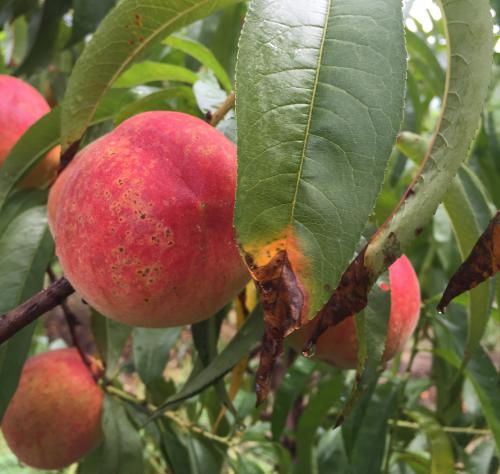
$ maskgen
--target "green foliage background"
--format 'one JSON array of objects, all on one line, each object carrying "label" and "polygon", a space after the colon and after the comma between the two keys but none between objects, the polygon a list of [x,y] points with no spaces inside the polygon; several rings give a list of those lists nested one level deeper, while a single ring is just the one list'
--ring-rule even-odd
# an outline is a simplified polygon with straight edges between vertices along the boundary
[{"label": "green foliage background", "polygon": [[[356,319],[364,351],[370,355],[358,379],[353,371],[342,371],[295,353],[289,347],[275,369],[272,397],[261,407],[255,408],[254,375],[258,362],[257,348],[263,332],[262,310],[258,305],[241,326],[232,303],[211,319],[188,328],[153,330],[126,328],[70,300],[78,315],[88,319],[109,380],[103,418],[104,444],[67,472],[86,473],[290,473],[446,473],[494,474],[500,469],[500,339],[499,284],[493,280],[456,299],[443,317],[434,310],[447,282],[500,206],[500,102],[499,3],[491,1],[497,49],[493,56],[492,80],[478,130],[466,164],[461,167],[438,211],[407,253],[418,272],[423,302],[420,323],[406,349],[381,370],[375,362],[384,341],[383,329],[374,324],[387,315],[387,302],[372,293],[368,309]],[[40,89],[54,109],[26,133],[0,171],[0,307],[5,313],[47,284],[44,272],[49,262],[59,271],[46,225],[46,190],[15,190],[15,183],[58,142],[67,145],[81,137],[83,147],[132,115],[149,110],[177,110],[202,117],[218,108],[234,85],[238,41],[248,4],[236,1],[98,0],[1,0],[0,73],[18,75]],[[440,15],[430,14],[428,26],[409,16],[409,4],[405,9],[408,66],[402,131],[385,167],[382,162],[377,169],[382,187],[369,220],[359,212],[364,242],[392,211],[414,176],[436,127],[445,86],[447,62],[446,23]],[[25,356],[66,344],[62,337],[47,336],[43,322],[36,322],[0,348],[0,418],[16,386]],[[132,45],[113,28],[139,10],[143,16]],[[4,443],[0,441],[0,473],[38,472],[19,465]],[[238,67],[243,81],[252,81],[252,54],[244,41]],[[252,132],[250,118],[239,113],[244,142],[265,147]],[[231,111],[217,127],[235,142],[237,138],[235,114]],[[251,102],[253,94],[274,94],[256,86],[256,91],[242,90],[241,100]],[[359,245],[356,230],[345,245],[351,250]],[[233,367],[251,354],[242,376]],[[99,46],[118,38],[124,45],[103,49]],[[264,9],[284,2],[255,2],[255,7]],[[347,415],[343,427],[333,428],[341,414]],[[82,84],[90,85],[88,94],[81,93]],[[261,167],[248,173],[270,172]],[[334,99],[326,94],[322,106]],[[243,205],[239,219],[246,221]],[[283,100],[291,98],[284,87]],[[364,330],[374,337],[361,337]],[[47,317],[57,318],[57,309]]]}]

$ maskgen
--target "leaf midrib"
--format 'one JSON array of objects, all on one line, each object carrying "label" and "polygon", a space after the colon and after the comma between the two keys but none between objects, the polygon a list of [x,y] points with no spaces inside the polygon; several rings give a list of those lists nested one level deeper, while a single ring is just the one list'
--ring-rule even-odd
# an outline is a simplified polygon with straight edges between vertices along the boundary
[{"label": "leaf midrib", "polygon": [[135,48],[128,57],[116,71],[111,78],[111,79],[99,95],[94,105],[91,109],[90,116],[86,119],[85,128],[94,115],[96,111],[101,99],[111,87],[111,86],[134,59],[137,55],[147,47],[167,28],[178,20],[199,8],[203,7],[211,1],[209,0],[201,0],[200,2],[185,10],[174,17],[168,22],[164,24],[150,35],[144,42],[140,43],[139,47]]},{"label": "leaf midrib", "polygon": [[292,224],[300,183],[302,176],[306,150],[308,146],[313,113],[316,99],[320,73],[324,52],[324,48],[327,36],[329,19],[333,0],[328,0],[326,11],[324,29],[321,41],[318,57],[315,77],[311,96],[311,100],[305,132],[304,144],[302,149],[300,163],[294,193],[292,200],[290,214],[288,222],[289,226]]}]

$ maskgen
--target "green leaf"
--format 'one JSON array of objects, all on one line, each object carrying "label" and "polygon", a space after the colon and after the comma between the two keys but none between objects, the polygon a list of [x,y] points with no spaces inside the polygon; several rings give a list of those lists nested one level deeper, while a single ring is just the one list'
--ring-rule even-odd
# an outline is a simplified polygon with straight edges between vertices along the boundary
[{"label": "green leaf", "polygon": [[124,347],[132,332],[133,328],[110,319],[93,310],[92,313],[92,330],[101,356],[106,367],[106,377],[111,380],[116,376],[119,370],[119,360]]},{"label": "green leaf", "polygon": [[216,474],[222,472],[222,466],[224,462],[225,454],[223,447],[213,441],[204,438],[198,435],[189,435],[187,438],[187,443],[190,462],[190,474],[197,474],[212,473]]},{"label": "green leaf", "polygon": [[231,78],[234,78],[238,46],[238,42],[243,22],[247,9],[247,3],[243,2],[223,10],[219,16],[216,30],[209,44],[210,48],[221,63],[224,68],[229,74]]},{"label": "green leaf", "polygon": [[240,244],[258,267],[264,266],[281,251],[285,251],[307,304],[302,306],[303,317],[311,319],[330,297],[354,251],[382,184],[385,170],[402,118],[406,60],[401,2],[393,0],[355,0],[348,2],[325,0],[313,4],[308,0],[254,0],[250,5],[240,40],[237,70],[238,180],[235,214],[235,224]]},{"label": "green leaf", "polygon": [[345,446],[354,474],[362,474],[370,472],[380,472],[382,465],[386,444],[386,436],[389,418],[393,417],[396,409],[396,398],[398,391],[398,386],[392,381],[377,385],[373,395],[368,392],[354,409],[352,415],[342,428],[342,432]]},{"label": "green leaf", "polygon": [[195,101],[192,89],[185,86],[177,86],[154,92],[140,99],[126,105],[120,110],[115,119],[115,125],[119,125],[120,123],[136,114],[147,111],[160,110],[174,110],[179,111],[192,112],[195,107]]},{"label": "green leaf", "polygon": [[[47,224],[46,206],[37,206],[23,212],[13,219],[5,231],[0,237],[0,314],[4,313],[32,296],[43,288],[44,276],[48,265],[53,254],[53,244]],[[0,378],[1,382],[0,399],[0,421],[17,386],[22,369],[30,348],[32,337],[36,323],[32,323],[6,342],[0,346]]]},{"label": "green leaf", "polygon": [[31,189],[22,189],[15,192],[10,196],[0,213],[0,236],[2,234],[13,219],[20,214],[29,209],[36,206],[40,206],[45,204],[47,200],[47,192],[43,190],[33,188]]},{"label": "green leaf", "polygon": [[430,450],[431,457],[430,470],[430,474],[455,474],[454,463],[454,459],[452,447],[450,440],[448,436],[434,417],[430,414],[423,411],[412,411],[407,414],[415,420],[426,434]]},{"label": "green leaf", "polygon": [[58,38],[59,28],[59,24],[64,14],[68,11],[72,4],[72,0],[45,0],[41,18],[35,35],[31,42],[28,53],[19,67],[16,71],[16,75],[32,75],[37,69],[45,67],[49,64],[52,59]]},{"label": "green leaf", "polygon": [[71,38],[68,42],[68,46],[71,46],[84,39],[85,36],[94,32],[98,25],[108,12],[115,4],[117,0],[74,0],[74,4],[73,22]]},{"label": "green leaf", "polygon": [[255,344],[262,336],[264,330],[262,312],[262,308],[259,304],[252,312],[238,332],[222,351],[206,368],[201,371],[194,377],[189,379],[185,386],[175,395],[166,400],[154,413],[153,417],[158,416],[169,407],[187,399],[197,394],[220,379],[232,369],[252,348]]},{"label": "green leaf", "polygon": [[124,407],[121,402],[107,395],[106,395],[103,403],[102,426],[104,435],[104,439],[100,446],[90,453],[80,464],[77,471],[78,474],[107,474],[111,473],[130,474],[144,474],[144,470],[141,440],[139,434],[134,427],[128,418]]},{"label": "green leaf", "polygon": [[276,397],[272,414],[271,423],[272,439],[278,443],[285,428],[289,412],[292,410],[294,403],[298,396],[307,389],[307,383],[316,367],[319,363],[301,356],[298,356],[285,375],[276,393]]},{"label": "green leaf", "polygon": [[403,462],[409,465],[415,472],[415,474],[430,474],[430,463],[428,459],[421,454],[408,451],[397,455],[396,460],[399,462]]},{"label": "green leaf", "polygon": [[[384,291],[377,285],[371,289],[368,298],[368,304],[365,310],[355,315],[356,331],[358,343],[358,365],[356,369],[357,375],[350,394],[338,418],[339,423],[349,416],[358,401],[366,393],[364,398],[369,397],[380,374],[379,367],[381,363],[385,345],[390,314],[390,291]],[[353,431],[357,430],[359,425],[354,422]],[[346,450],[350,449],[349,443],[346,443]]]},{"label": "green leaf", "polygon": [[23,15],[31,10],[35,9],[37,5],[37,0],[0,0],[0,22],[3,26],[6,22],[7,23],[12,21],[19,16]]},{"label": "green leaf", "polygon": [[[468,166],[463,164],[454,178],[443,200],[444,207],[450,219],[463,261],[466,258],[488,225],[493,215],[493,206],[490,202],[480,180]],[[462,365],[466,365],[471,354],[479,343],[485,331],[493,300],[494,282],[486,281],[470,291],[468,318],[469,322],[467,344]],[[428,147],[427,140],[418,135],[408,132],[402,132],[398,138],[397,147],[409,158],[417,164],[421,163],[425,155],[425,151]]]},{"label": "green leaf", "polygon": [[190,39],[184,38],[177,36],[171,36],[162,42],[189,55],[190,55],[207,68],[213,71],[215,75],[227,92],[230,92],[232,87],[231,82],[225,70],[211,51],[202,44]]},{"label": "green leaf", "polygon": [[386,267],[387,257],[396,257],[402,254],[404,250],[415,238],[432,217],[445,195],[456,173],[467,157],[469,148],[478,128],[480,116],[487,93],[491,75],[492,49],[492,20],[488,0],[476,0],[472,9],[469,0],[442,1],[442,9],[446,24],[448,51],[448,66],[442,109],[431,145],[430,153],[421,171],[412,184],[411,192],[397,209],[392,217],[368,245],[364,259],[365,264],[372,275],[377,275]]},{"label": "green leaf", "polygon": [[173,473],[187,474],[191,474],[189,453],[185,437],[178,427],[174,423],[167,419],[162,418],[157,420],[157,423],[161,424],[160,427],[162,434],[162,439],[161,448],[168,465]]},{"label": "green leaf", "polygon": [[169,81],[184,82],[194,84],[198,79],[198,75],[187,68],[180,66],[147,60],[140,63],[135,64],[120,76],[113,85],[113,88],[129,88],[150,82],[163,81]]},{"label": "green leaf", "polygon": [[182,430],[173,423],[168,420],[160,420],[161,425],[162,435],[162,449],[165,453],[165,457],[173,473],[188,474],[220,473],[225,457],[225,446],[215,441],[206,439],[201,436],[189,431]]},{"label": "green leaf", "polygon": [[101,99],[114,82],[147,48],[163,39],[174,31],[219,9],[235,4],[239,0],[150,0],[143,2],[136,0],[122,0],[107,16],[102,22],[93,37],[76,63],[69,81],[65,97],[62,115],[62,142],[63,150],[81,137],[89,124]]},{"label": "green leaf", "polygon": [[[460,169],[456,177],[453,181],[444,199],[444,206],[450,218],[460,251],[462,259],[466,258],[488,225],[493,213],[485,192],[477,176],[468,168],[464,165]],[[481,339],[485,331],[494,295],[494,281],[486,281],[470,291],[469,295],[468,328],[468,336],[462,364],[465,366]]]},{"label": "green leaf", "polygon": [[[498,395],[498,383],[500,376],[491,360],[480,344],[473,353],[467,366],[464,371],[465,375],[471,383],[478,397],[482,411],[493,436],[498,454],[500,455],[500,399]],[[466,333],[463,320],[458,312],[449,311],[448,318],[436,321],[434,328],[438,339],[442,342],[444,341],[443,332],[449,335],[451,339],[449,347],[441,347],[435,349],[435,353],[457,369],[461,367],[466,337]]]},{"label": "green leaf", "polygon": [[318,384],[318,390],[310,399],[308,404],[300,416],[296,432],[297,434],[297,455],[298,461],[295,471],[297,473],[311,473],[316,471],[315,467],[315,460],[313,456],[313,447],[317,430],[324,422],[327,414],[330,409],[339,403],[343,388],[342,378],[341,374],[335,374],[331,379],[323,380]]},{"label": "green leaf", "polygon": [[163,372],[170,355],[170,351],[176,342],[183,327],[177,327],[166,329],[156,329],[134,328],[132,333],[133,343],[133,357],[135,367],[142,381],[147,385],[163,378]]},{"label": "green leaf", "polygon": [[406,38],[406,42],[410,60],[413,64],[417,66],[424,80],[429,83],[435,96],[441,96],[444,90],[445,82],[445,74],[439,63],[438,59],[433,51],[429,46],[425,39],[408,29],[407,28],[405,34]]}]

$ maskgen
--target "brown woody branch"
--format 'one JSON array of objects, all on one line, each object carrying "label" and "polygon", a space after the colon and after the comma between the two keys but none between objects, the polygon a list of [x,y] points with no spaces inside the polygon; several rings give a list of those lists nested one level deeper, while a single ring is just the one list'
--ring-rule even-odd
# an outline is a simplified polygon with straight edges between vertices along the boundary
[{"label": "brown woody branch", "polygon": [[233,90],[227,97],[225,101],[221,105],[218,110],[212,113],[208,116],[210,124],[215,127],[225,116],[235,105],[235,93]]},{"label": "brown woody branch", "polygon": [[38,293],[14,309],[0,316],[0,344],[2,344],[22,329],[34,321],[43,314],[61,304],[70,295],[75,291],[73,287],[66,278],[62,277],[53,283],[46,289]]},{"label": "brown woody branch", "polygon": [[[79,340],[77,332],[77,327],[81,325],[81,324],[77,317],[70,308],[66,300],[63,300],[60,304],[63,313],[65,318],[66,323],[68,327],[71,339],[73,345],[77,350],[83,363],[84,363],[89,370],[94,377],[95,375],[91,363],[88,357]],[[57,281],[57,277],[51,267],[49,266],[47,270],[47,273],[52,284]]]}]

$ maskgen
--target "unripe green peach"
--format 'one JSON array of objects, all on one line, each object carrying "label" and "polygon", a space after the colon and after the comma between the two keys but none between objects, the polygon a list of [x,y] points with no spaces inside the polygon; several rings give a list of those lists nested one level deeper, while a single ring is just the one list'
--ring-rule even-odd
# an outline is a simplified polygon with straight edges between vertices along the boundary
[{"label": "unripe green peach", "polygon": [[76,290],[87,302],[105,315],[122,323],[146,327],[166,327],[193,323],[209,317],[236,295],[250,278],[235,243],[232,223],[236,181],[236,149],[233,143],[203,120],[179,112],[146,112],[131,118],[81,151],[58,179],[64,180],[52,189],[49,199],[50,218],[56,244],[56,251],[65,274]]},{"label": "unripe green peach", "polygon": [[[391,306],[388,330],[383,357],[384,362],[392,358],[404,345],[413,332],[419,319],[421,300],[419,282],[411,263],[406,256],[402,256],[389,267],[389,276],[391,295]],[[348,317],[337,325],[329,328],[319,339],[316,345],[315,357],[343,369],[349,369],[356,368],[358,360],[357,354],[358,346],[354,317]],[[288,337],[289,342],[296,350],[301,351],[316,325],[317,321],[313,320],[305,326]]]},{"label": "unripe green peach", "polygon": [[20,461],[32,467],[42,469],[60,469],[75,462],[97,446],[102,437],[101,424],[101,417],[103,394],[80,357],[76,349],[62,349],[48,352],[29,358],[24,366],[19,385],[5,412],[1,425],[2,432],[10,448]]},{"label": "unripe green peach", "polygon": [[[6,75],[0,75],[0,166],[4,162],[12,148],[29,127],[50,111],[50,107],[40,93],[28,83],[14,77]],[[21,183],[21,187],[34,187],[46,184],[55,178],[59,163],[60,148],[56,147],[48,153],[44,160],[35,167]]]}]

